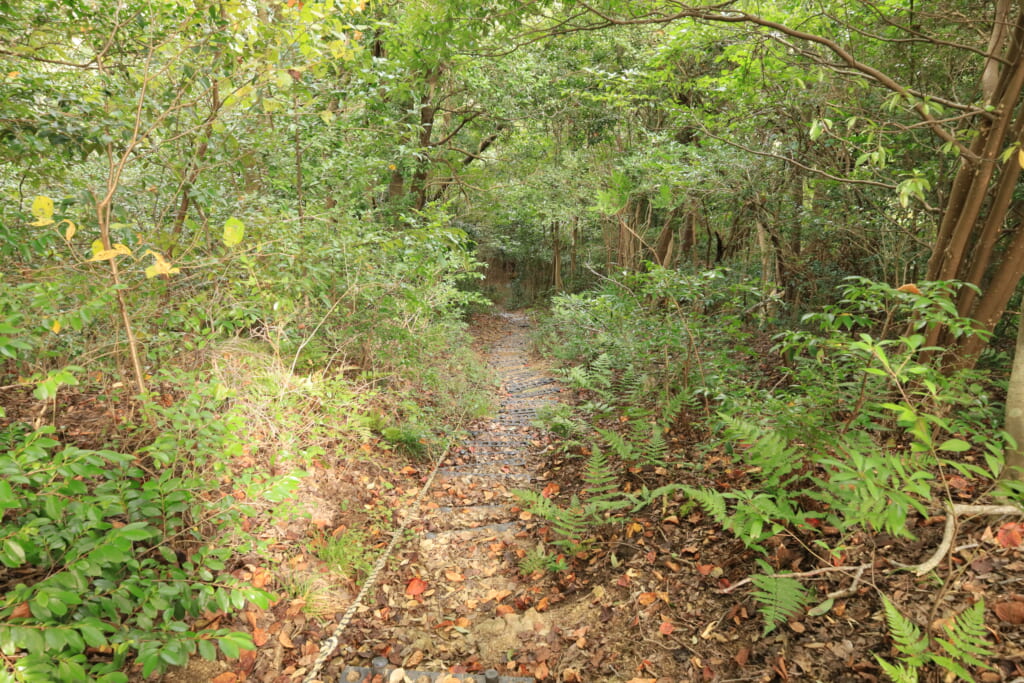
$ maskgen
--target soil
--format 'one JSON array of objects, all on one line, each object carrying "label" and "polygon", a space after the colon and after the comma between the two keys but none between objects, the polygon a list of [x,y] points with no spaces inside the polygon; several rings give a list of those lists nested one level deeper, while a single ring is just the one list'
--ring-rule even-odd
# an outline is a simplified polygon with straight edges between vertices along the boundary
[{"label": "soil", "polygon": [[[294,514],[251,531],[269,542],[269,554],[240,561],[234,575],[281,596],[271,609],[214,615],[219,626],[251,632],[257,649],[230,661],[195,662],[162,678],[169,683],[260,681],[270,683],[302,681],[366,577],[366,568],[347,577],[334,573],[313,551],[321,540],[358,529],[377,555],[387,546],[395,521],[407,529],[317,680],[366,680],[373,658],[386,658],[386,672],[373,680],[483,680],[482,673],[493,668],[507,681],[624,682],[638,683],[758,681],[872,682],[886,680],[875,656],[896,657],[878,596],[885,593],[910,619],[937,634],[959,611],[984,598],[991,654],[971,672],[977,682],[1024,681],[1024,551],[1005,518],[962,519],[952,551],[936,572],[922,578],[898,568],[924,561],[940,543],[945,523],[937,504],[934,516],[914,520],[914,542],[870,533],[852,539],[841,561],[825,563],[811,552],[813,537],[773,537],[768,559],[775,570],[807,572],[823,605],[800,613],[767,634],[746,579],[758,570],[757,556],[680,494],[593,529],[585,551],[559,558],[552,525],[528,512],[512,491],[526,487],[564,506],[581,490],[587,453],[580,445],[564,444],[531,423],[540,405],[580,399],[554,381],[554,373],[529,352],[527,318],[519,314],[477,315],[472,326],[480,350],[502,381],[498,413],[471,426],[467,439],[445,453],[432,486],[420,495],[433,463],[410,463],[393,452],[375,449],[336,466],[314,468],[296,498]],[[667,435],[670,453],[664,465],[620,468],[620,481],[627,490],[652,489],[671,481],[742,490],[748,474],[684,415]],[[85,442],[117,427],[115,397],[94,398],[70,407],[60,430]],[[42,410],[32,398],[7,391],[8,419]],[[958,680],[926,668],[922,681]],[[536,567],[546,552],[562,569]],[[964,502],[977,495],[970,482],[964,482]]]}]

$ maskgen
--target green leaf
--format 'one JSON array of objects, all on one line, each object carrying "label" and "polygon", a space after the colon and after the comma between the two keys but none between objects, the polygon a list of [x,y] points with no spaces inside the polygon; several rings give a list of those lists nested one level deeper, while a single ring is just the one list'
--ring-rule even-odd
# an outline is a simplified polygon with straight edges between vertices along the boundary
[{"label": "green leaf", "polygon": [[224,225],[222,241],[229,248],[238,245],[243,240],[244,234],[244,226],[243,222],[236,218],[232,217],[226,221]]},{"label": "green leaf", "polygon": [[969,443],[961,439],[953,438],[944,442],[938,446],[939,450],[951,452],[963,452],[970,450],[971,446]]},{"label": "green leaf", "polygon": [[221,650],[228,659],[236,659],[239,655],[239,647],[232,641],[227,638],[218,638],[217,641]]},{"label": "green leaf", "polygon": [[198,650],[201,657],[208,661],[215,661],[217,657],[216,648],[210,640],[205,638],[198,641]]},{"label": "green leaf", "polygon": [[26,559],[26,555],[24,549],[19,542],[6,538],[3,544],[4,555],[12,559],[16,563],[11,565],[15,567],[25,563]]}]

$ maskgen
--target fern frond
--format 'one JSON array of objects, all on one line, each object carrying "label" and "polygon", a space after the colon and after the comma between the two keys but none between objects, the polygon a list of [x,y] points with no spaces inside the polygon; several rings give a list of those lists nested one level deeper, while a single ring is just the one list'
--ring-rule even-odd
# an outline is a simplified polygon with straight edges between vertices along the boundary
[{"label": "fern frond", "polygon": [[628,462],[634,462],[638,457],[633,447],[632,443],[620,434],[613,430],[598,428],[598,432],[619,459]]},{"label": "fern frond", "polygon": [[602,500],[617,497],[621,498],[616,475],[609,463],[607,457],[602,450],[595,446],[591,455],[588,460],[583,476],[584,486],[588,499]]},{"label": "fern frond", "polygon": [[876,660],[884,672],[891,679],[893,683],[918,683],[918,667],[914,666],[905,666],[888,662],[876,654],[875,656]]},{"label": "fern frond", "polygon": [[902,614],[899,610],[884,594],[882,598],[887,624],[897,650],[903,655],[912,666],[920,666],[926,662],[925,654],[928,648],[928,640],[923,636],[920,628],[911,620]]},{"label": "fern frond", "polygon": [[[952,625],[945,628],[948,639],[941,638],[937,639],[938,644],[953,658],[970,665],[990,668],[977,657],[990,657],[993,653],[990,647],[984,622],[984,600],[980,600],[959,614]],[[934,659],[944,666],[937,655]]]},{"label": "fern frond", "polygon": [[726,506],[726,499],[720,492],[710,489],[685,486],[680,487],[688,496],[702,507],[708,515],[712,517],[716,522],[723,523],[728,517]]},{"label": "fern frond", "polygon": [[809,590],[798,580],[788,576],[756,574],[750,577],[752,583],[756,586],[757,590],[752,591],[752,595],[759,604],[759,610],[765,621],[764,636],[772,631],[781,623],[793,616],[802,612],[810,602]]},{"label": "fern frond", "polygon": [[665,466],[668,454],[668,444],[666,441],[661,427],[656,424],[652,424],[649,438],[646,442],[642,454],[642,458],[645,463],[657,466]]},{"label": "fern frond", "polygon": [[762,479],[767,487],[777,488],[786,483],[786,477],[799,467],[800,459],[796,449],[790,446],[782,435],[776,432],[768,431],[761,426],[723,413],[720,417],[726,425],[726,437],[746,447],[742,451],[742,461],[761,469]]}]

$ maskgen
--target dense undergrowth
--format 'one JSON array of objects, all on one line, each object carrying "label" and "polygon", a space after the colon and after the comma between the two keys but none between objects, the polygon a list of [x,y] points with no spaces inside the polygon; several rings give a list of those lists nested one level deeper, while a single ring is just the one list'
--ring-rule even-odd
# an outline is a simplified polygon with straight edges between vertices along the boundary
[{"label": "dense undergrowth", "polygon": [[[461,313],[477,299],[461,285],[478,269],[464,235],[441,214],[413,216],[401,232],[339,213],[288,224],[285,232],[270,212],[228,222],[222,244],[182,253],[173,272],[145,273],[149,243],[125,225],[118,232],[122,286],[144,367],[147,392],[138,397],[127,378],[125,340],[105,258],[88,258],[89,238],[68,232],[59,208],[50,227],[21,226],[0,240],[5,266],[0,277],[0,353],[3,357],[0,445],[0,681],[124,681],[182,665],[194,654],[210,659],[252,647],[250,635],[221,627],[217,615],[276,600],[272,585],[242,581],[237,571],[243,558],[266,555],[265,541],[251,531],[289,514],[287,503],[309,472],[389,450],[419,458],[444,440],[444,426],[488,409],[486,376],[468,348]],[[366,527],[336,536],[309,537],[305,544],[354,579],[367,569]],[[380,513],[375,525],[388,526],[389,517]]]},{"label": "dense undergrowth", "polygon": [[[555,547],[545,567],[564,568],[564,558],[592,549],[602,526],[628,524],[632,514],[650,505],[686,500],[677,517],[699,508],[752,551],[757,569],[748,579],[767,634],[798,615],[825,616],[838,598],[815,587],[830,567],[848,569],[858,590],[860,576],[875,565],[860,552],[866,537],[913,539],[920,523],[951,512],[952,503],[971,502],[993,493],[1020,502],[1020,495],[999,479],[1007,438],[1001,427],[1000,383],[991,371],[944,369],[941,350],[924,348],[924,330],[939,323],[959,335],[972,330],[972,322],[957,316],[952,302],[959,285],[939,282],[895,287],[859,278],[847,280],[836,303],[806,317],[794,329],[773,333],[770,314],[777,303],[726,271],[687,273],[651,267],[647,272],[623,275],[590,292],[556,296],[539,332],[538,346],[564,363],[563,378],[582,393],[579,406],[548,411],[543,424],[562,437],[562,450],[570,457],[586,458],[581,488],[570,499],[554,500],[527,491],[520,494],[533,511],[551,522]],[[939,631],[925,638],[876,583],[882,595],[897,657],[875,656],[892,680],[917,680],[918,671],[931,667],[972,681],[992,649],[984,627],[984,599],[965,607]],[[797,546],[815,571],[800,573],[775,561],[778,548]],[[657,473],[658,487],[637,489],[633,473]],[[911,565],[906,570],[934,574],[934,566]],[[682,432],[686,446],[668,446]],[[952,579],[936,576],[939,585]]]}]

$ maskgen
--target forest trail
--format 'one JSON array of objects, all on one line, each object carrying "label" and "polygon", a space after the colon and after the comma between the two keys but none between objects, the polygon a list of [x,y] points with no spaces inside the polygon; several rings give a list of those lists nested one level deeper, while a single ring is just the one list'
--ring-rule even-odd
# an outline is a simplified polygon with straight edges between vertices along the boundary
[{"label": "forest trail", "polygon": [[407,514],[415,516],[407,526],[413,536],[398,545],[375,589],[376,607],[370,598],[341,637],[342,647],[327,670],[334,671],[345,661],[339,680],[348,682],[409,680],[418,683],[501,681],[505,683],[526,683],[538,662],[535,657],[515,658],[515,653],[540,644],[551,635],[551,620],[537,609],[544,609],[541,587],[521,575],[519,563],[537,541],[529,526],[536,524],[516,504],[513,489],[537,487],[537,463],[542,437],[531,424],[541,407],[556,402],[561,389],[549,373],[528,356],[528,319],[523,314],[503,313],[489,318],[498,323],[498,339],[487,348],[487,362],[501,378],[500,408],[496,416],[476,423],[468,439],[444,455],[432,485]]}]

